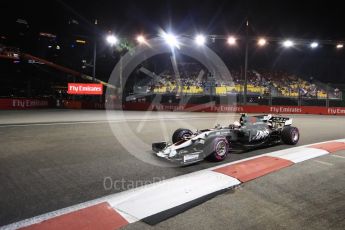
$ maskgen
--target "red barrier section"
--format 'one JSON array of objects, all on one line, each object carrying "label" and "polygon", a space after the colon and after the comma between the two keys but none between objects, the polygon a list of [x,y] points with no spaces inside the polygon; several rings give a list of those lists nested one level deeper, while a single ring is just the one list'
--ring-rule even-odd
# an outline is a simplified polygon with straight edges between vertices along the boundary
[{"label": "red barrier section", "polygon": [[80,109],[84,108],[82,106],[82,102],[78,101],[70,100],[64,100],[62,101],[62,105],[63,107],[61,108],[70,109]]},{"label": "red barrier section", "polygon": [[[178,111],[201,112],[222,112],[245,113],[261,113],[284,114],[309,114],[332,115],[345,115],[345,108],[341,107],[331,107],[305,106],[271,106],[261,105],[256,106],[250,105],[246,106],[238,105],[216,105],[212,103],[202,104],[186,104],[182,105],[176,104],[153,104],[146,102],[130,102],[122,105],[119,103],[109,103],[105,106],[104,103],[85,101],[62,100],[62,108],[73,109],[105,109],[105,107],[109,109],[116,109],[131,110],[144,111],[148,110],[157,111]],[[0,109],[23,109],[46,108],[56,107],[56,102],[46,99],[14,99],[0,99]]]},{"label": "red barrier section", "polygon": [[123,107],[124,110],[142,110],[165,111],[180,111],[203,112],[225,112],[248,113],[262,113],[285,114],[309,114],[332,115],[345,115],[345,108],[337,107],[331,107],[305,106],[266,106],[264,105],[260,106],[256,106],[248,105],[250,106],[234,105],[220,105],[204,104],[200,105],[196,104],[188,104],[184,105],[172,104],[160,104],[156,105],[148,103],[126,103]]},{"label": "red barrier section", "polygon": [[96,102],[89,102],[83,101],[85,102],[81,102],[82,109],[105,109],[104,103]]},{"label": "red barrier section", "polygon": [[30,109],[43,108],[47,108],[52,107],[52,104],[50,100],[46,99],[17,99],[13,98],[7,99],[0,99],[0,109],[7,109],[11,110],[16,109],[20,110],[21,109]]}]

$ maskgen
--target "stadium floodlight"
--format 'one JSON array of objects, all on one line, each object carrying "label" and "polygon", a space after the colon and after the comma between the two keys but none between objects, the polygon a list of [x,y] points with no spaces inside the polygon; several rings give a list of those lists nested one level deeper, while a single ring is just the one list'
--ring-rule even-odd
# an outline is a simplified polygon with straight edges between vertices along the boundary
[{"label": "stadium floodlight", "polygon": [[258,41],[258,45],[261,46],[265,46],[267,44],[267,40],[263,38],[260,38]]},{"label": "stadium floodlight", "polygon": [[86,44],[86,41],[81,39],[76,39],[76,43],[82,44]]},{"label": "stadium floodlight", "polygon": [[108,35],[106,39],[108,43],[112,46],[118,43],[118,38],[113,35]]},{"label": "stadium floodlight", "polygon": [[197,35],[195,38],[195,43],[200,46],[204,45],[206,41],[206,39],[204,35]]},{"label": "stadium floodlight", "polygon": [[230,36],[229,38],[228,36],[227,43],[230,45],[235,45],[236,43],[236,38],[234,36]]},{"label": "stadium floodlight", "polygon": [[343,48],[343,44],[340,43],[336,45],[336,48],[339,49]]},{"label": "stadium floodlight", "polygon": [[294,42],[290,40],[287,40],[283,42],[283,46],[287,48],[289,48],[293,46],[294,46]]},{"label": "stadium floodlight", "polygon": [[316,42],[312,42],[310,45],[311,48],[317,48],[319,44]]},{"label": "stadium floodlight", "polygon": [[144,36],[142,35],[138,35],[136,39],[138,43],[142,44],[147,42],[146,41],[146,40]]},{"label": "stadium floodlight", "polygon": [[163,37],[168,45],[171,47],[178,47],[178,41],[176,36],[170,33],[165,33],[164,32]]}]

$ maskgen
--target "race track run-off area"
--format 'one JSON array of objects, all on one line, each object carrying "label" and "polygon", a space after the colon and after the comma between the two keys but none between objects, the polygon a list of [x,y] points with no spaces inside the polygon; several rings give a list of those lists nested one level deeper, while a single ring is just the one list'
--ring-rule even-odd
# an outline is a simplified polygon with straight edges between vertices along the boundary
[{"label": "race track run-off area", "polygon": [[[31,111],[0,111],[0,142],[1,146],[0,163],[0,227],[7,229],[26,227],[32,229],[115,229],[122,227],[133,229],[150,229],[152,225],[159,229],[208,228],[227,229],[230,225],[239,230],[246,214],[249,219],[244,226],[249,229],[256,225],[259,229],[286,228],[293,227],[293,221],[304,225],[310,223],[310,229],[340,228],[345,222],[340,213],[345,213],[344,192],[345,134],[344,136],[345,118],[340,116],[306,115],[285,115],[293,118],[294,126],[298,127],[301,135],[299,143],[295,146],[281,145],[230,154],[225,161],[217,163],[206,161],[183,167],[172,167],[154,156],[150,144],[157,141],[170,140],[172,133],[178,128],[203,129],[213,127],[218,124],[225,126],[239,118],[239,114],[225,113],[206,113],[113,111],[107,114],[105,111],[47,110]],[[252,210],[263,209],[259,214]]]}]

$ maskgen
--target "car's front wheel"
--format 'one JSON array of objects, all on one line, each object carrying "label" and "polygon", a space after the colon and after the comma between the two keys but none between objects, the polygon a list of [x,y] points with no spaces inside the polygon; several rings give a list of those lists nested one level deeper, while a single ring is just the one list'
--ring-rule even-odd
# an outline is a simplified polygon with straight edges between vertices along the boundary
[{"label": "car's front wheel", "polygon": [[212,161],[223,161],[226,157],[228,155],[229,149],[229,144],[226,138],[224,137],[217,137],[206,143],[205,148],[204,150],[206,154],[209,154],[207,158],[208,159]]},{"label": "car's front wheel", "polygon": [[300,136],[298,128],[290,126],[285,126],[282,131],[281,136],[282,141],[286,144],[292,145],[296,145],[298,143]]},{"label": "car's front wheel", "polygon": [[193,135],[193,132],[191,130],[187,129],[179,128],[181,129],[177,129],[173,134],[172,138],[172,142],[175,143],[187,138]]}]

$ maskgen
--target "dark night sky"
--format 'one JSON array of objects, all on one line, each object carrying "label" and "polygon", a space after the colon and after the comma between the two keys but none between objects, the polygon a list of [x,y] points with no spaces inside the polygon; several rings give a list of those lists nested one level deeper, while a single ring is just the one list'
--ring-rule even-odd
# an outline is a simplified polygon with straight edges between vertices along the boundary
[{"label": "dark night sky", "polygon": [[[81,35],[94,36],[93,20],[98,19],[98,37],[102,37],[109,30],[120,36],[133,37],[140,33],[156,35],[160,29],[168,30],[170,27],[176,34],[188,34],[193,35],[197,33],[228,35],[226,34],[244,35],[244,25],[247,16],[250,22],[250,35],[255,36],[262,36],[300,38],[309,39],[343,41],[345,32],[343,25],[345,21],[344,10],[339,1],[232,1],[220,0],[206,1],[184,0],[149,0],[135,1],[131,0],[115,1],[106,1],[102,0],[92,1],[55,0],[51,1],[7,1],[1,3],[0,25],[2,29],[0,33],[10,31],[17,18],[22,18],[28,21],[31,31],[40,32],[49,32],[60,36]],[[251,61],[251,66],[260,65],[266,60],[271,63],[269,68],[275,68],[279,60],[283,64],[288,61],[292,61],[289,68],[298,71],[304,71],[305,65],[312,66],[307,68],[307,74],[320,73],[321,77],[345,82],[344,55],[338,52],[334,52],[334,48],[320,49],[325,50],[312,53],[299,50],[298,53],[280,55],[280,51],[275,47],[271,46],[261,53],[253,51],[249,57],[258,61]],[[67,22],[73,18],[79,22],[77,29],[69,30]],[[242,59],[243,52],[238,49],[239,63],[235,63],[237,67],[243,64]],[[323,68],[317,68],[321,63]],[[223,47],[217,47],[222,51]]]},{"label": "dark night sky", "polygon": [[87,29],[96,17],[99,21],[101,28],[110,29],[119,33],[129,34],[140,31],[148,33],[156,33],[158,28],[168,28],[170,24],[177,33],[191,33],[195,31],[202,31],[206,33],[224,34],[237,32],[243,23],[246,16],[250,19],[254,33],[275,36],[295,36],[309,38],[332,39],[343,39],[344,11],[339,1],[234,1],[203,1],[185,0],[155,1],[151,0],[141,1],[126,0],[122,1],[66,1],[56,0],[54,1],[10,1],[2,2],[2,29],[8,20],[20,17],[27,19],[29,23],[42,29],[54,32],[63,30],[63,22],[73,17],[77,20]]}]

